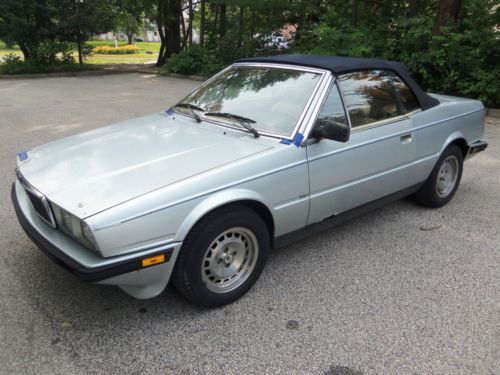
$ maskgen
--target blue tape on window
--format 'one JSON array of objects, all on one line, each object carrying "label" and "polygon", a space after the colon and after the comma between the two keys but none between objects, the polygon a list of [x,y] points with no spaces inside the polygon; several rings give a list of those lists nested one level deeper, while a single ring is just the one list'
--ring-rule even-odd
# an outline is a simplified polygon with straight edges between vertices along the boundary
[{"label": "blue tape on window", "polygon": [[293,142],[289,141],[291,140],[281,139],[280,144],[284,144],[289,145]]},{"label": "blue tape on window", "polygon": [[302,142],[304,138],[304,135],[298,132],[294,138],[293,143],[296,147],[299,147]]},{"label": "blue tape on window", "polygon": [[164,112],[168,115],[172,115],[176,113],[175,112],[173,108],[172,107],[168,109]]},{"label": "blue tape on window", "polygon": [[19,155],[17,155],[20,161],[24,161],[28,159],[28,151],[30,150],[25,150],[27,151],[23,151],[19,153],[17,154]]}]

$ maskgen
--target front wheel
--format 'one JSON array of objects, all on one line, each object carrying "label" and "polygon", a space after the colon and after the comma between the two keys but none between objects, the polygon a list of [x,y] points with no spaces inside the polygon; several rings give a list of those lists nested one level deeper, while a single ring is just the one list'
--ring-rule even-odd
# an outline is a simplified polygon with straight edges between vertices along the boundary
[{"label": "front wheel", "polygon": [[254,284],[262,271],[270,247],[269,232],[266,225],[259,215],[249,208],[242,206],[231,206],[216,210],[204,217],[195,225],[186,238],[179,254],[174,271],[173,280],[176,287],[190,302],[207,307],[218,307],[232,302],[244,295]]},{"label": "front wheel", "polygon": [[461,149],[456,145],[452,144],[445,149],[427,180],[417,193],[414,194],[414,199],[419,203],[428,207],[439,207],[443,206],[451,200],[458,188],[461,179],[463,168],[463,155]]}]

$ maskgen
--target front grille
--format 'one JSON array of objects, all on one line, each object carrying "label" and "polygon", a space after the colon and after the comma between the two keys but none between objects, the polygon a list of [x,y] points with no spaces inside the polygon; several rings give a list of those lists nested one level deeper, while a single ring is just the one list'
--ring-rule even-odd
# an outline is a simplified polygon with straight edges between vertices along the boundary
[{"label": "front grille", "polygon": [[48,222],[51,222],[51,218],[49,213],[46,208],[41,198],[37,196],[29,190],[25,189],[26,192],[35,210],[42,218]]},{"label": "front grille", "polygon": [[17,176],[19,181],[23,187],[36,212],[39,216],[41,218],[54,228],[56,228],[56,224],[54,216],[52,212],[48,201],[44,195],[39,192],[32,186],[26,180],[22,175],[20,171],[16,169]]}]

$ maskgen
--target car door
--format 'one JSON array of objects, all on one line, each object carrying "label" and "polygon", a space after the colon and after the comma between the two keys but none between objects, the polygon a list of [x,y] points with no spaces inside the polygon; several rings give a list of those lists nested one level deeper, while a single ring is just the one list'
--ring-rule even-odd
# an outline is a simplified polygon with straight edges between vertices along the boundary
[{"label": "car door", "polygon": [[351,126],[351,135],[349,141],[345,143],[323,139],[316,143],[308,143],[307,149],[310,184],[310,207],[308,225],[380,198],[405,189],[417,183],[412,173],[416,152],[411,120],[408,115],[419,108],[415,97],[413,103],[399,94],[408,88],[397,74],[391,71],[373,70],[350,73],[338,77],[328,93],[318,116],[318,120],[328,118]]}]

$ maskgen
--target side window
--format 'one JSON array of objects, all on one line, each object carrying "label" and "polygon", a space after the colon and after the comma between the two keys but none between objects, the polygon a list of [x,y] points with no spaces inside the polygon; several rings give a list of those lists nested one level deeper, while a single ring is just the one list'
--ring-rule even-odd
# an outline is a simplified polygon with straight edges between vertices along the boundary
[{"label": "side window", "polygon": [[399,116],[419,108],[417,100],[410,88],[401,80],[397,74],[391,71],[377,70],[363,71],[350,73],[340,76],[338,80],[340,88],[343,94],[346,105],[351,121],[351,127],[356,127]]},{"label": "side window", "polygon": [[411,112],[415,110],[420,109],[419,103],[414,93],[397,75],[393,73],[395,77],[393,83],[396,89],[396,94],[398,98],[401,108],[401,114],[405,114]]},{"label": "side window", "polygon": [[346,115],[342,101],[338,90],[337,85],[334,84],[331,89],[328,95],[318,116],[317,122],[324,122],[333,121],[344,124],[348,125]]}]

